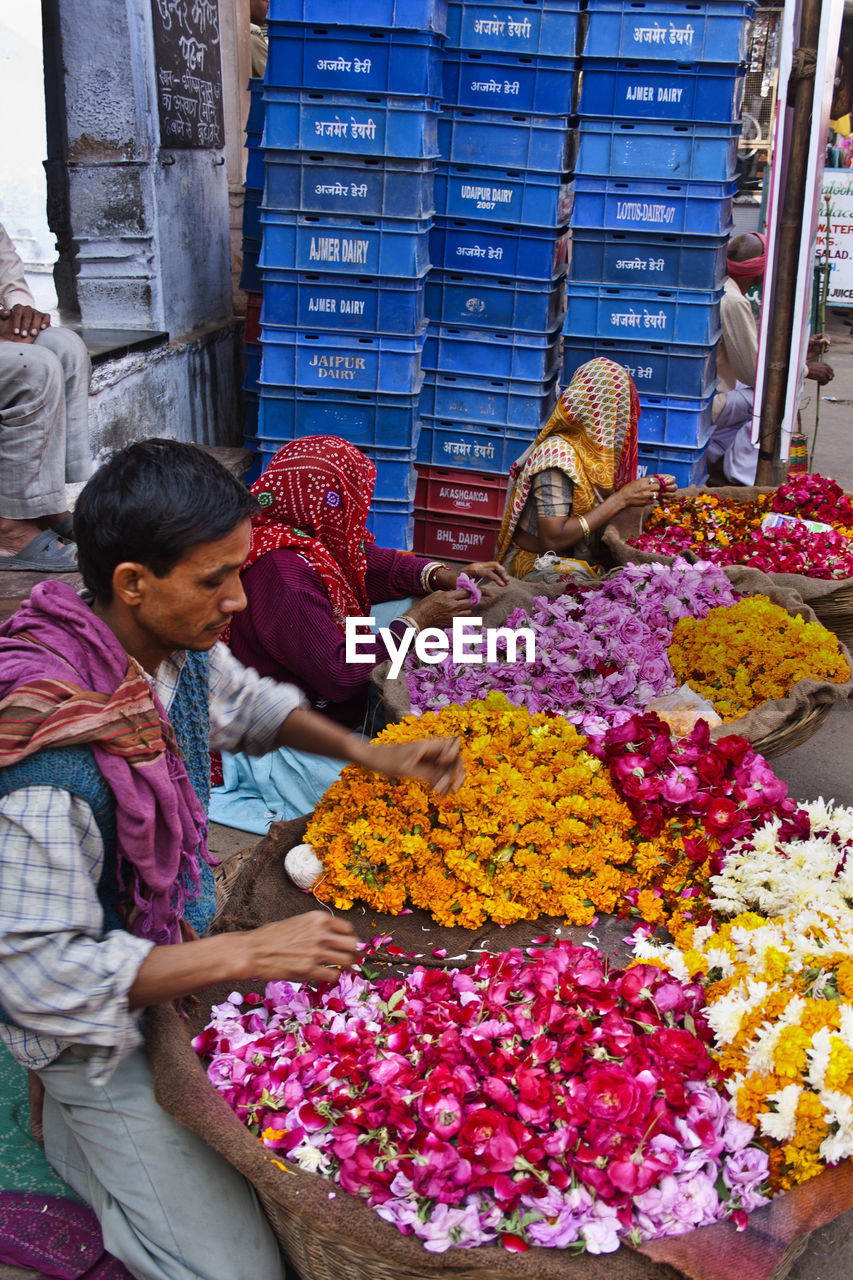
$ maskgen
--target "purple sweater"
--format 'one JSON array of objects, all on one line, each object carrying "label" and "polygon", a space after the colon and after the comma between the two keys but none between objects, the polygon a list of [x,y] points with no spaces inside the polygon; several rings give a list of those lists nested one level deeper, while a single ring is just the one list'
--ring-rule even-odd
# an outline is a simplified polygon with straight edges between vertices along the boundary
[{"label": "purple sweater", "polygon": [[[248,607],[232,619],[230,646],[237,659],[260,674],[297,685],[307,696],[312,706],[343,725],[354,728],[362,723],[367,711],[369,680],[373,667],[366,664],[348,664],[345,660],[345,640],[334,620],[329,599],[319,574],[291,547],[263,554],[242,576]],[[366,547],[367,569],[365,584],[369,599],[376,604],[405,597],[423,595],[420,573],[429,560],[372,545]],[[377,665],[391,656],[377,635],[375,645]],[[393,628],[398,635],[407,629],[404,623]]]}]

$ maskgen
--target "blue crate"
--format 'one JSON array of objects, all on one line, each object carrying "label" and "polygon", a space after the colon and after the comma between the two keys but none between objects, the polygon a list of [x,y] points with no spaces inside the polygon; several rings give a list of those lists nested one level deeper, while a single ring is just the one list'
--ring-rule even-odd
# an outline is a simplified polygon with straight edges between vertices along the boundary
[{"label": "blue crate", "polygon": [[586,37],[583,52],[586,58],[632,58],[672,61],[740,64],[748,56],[750,23],[754,13],[754,4],[734,0],[720,0],[700,4],[693,0],[588,0]]},{"label": "blue crate", "polygon": [[543,283],[518,281],[508,278],[494,278],[434,270],[426,277],[425,308],[428,320],[447,325],[461,325],[490,329],[509,329],[518,332],[548,333],[561,323],[565,305],[565,279],[561,276],[557,280]]},{"label": "blue crate", "polygon": [[247,146],[247,157],[246,174],[244,186],[262,192],[264,188],[265,178],[265,160],[263,147],[259,144]]},{"label": "blue crate", "polygon": [[567,305],[563,331],[568,335],[613,338],[638,344],[647,341],[694,346],[712,346],[720,337],[720,305],[722,290],[716,292],[644,289],[625,286],[572,283],[567,285]]},{"label": "blue crate", "polygon": [[291,386],[263,386],[259,404],[258,433],[262,438],[288,439],[309,435],[337,435],[364,449],[417,446],[419,397],[423,380],[422,374],[412,395],[378,395],[374,393],[349,391],[336,387],[321,390]]},{"label": "blue crate", "polygon": [[577,229],[572,232],[571,280],[592,283],[603,281],[622,286],[640,286],[705,290],[721,289],[725,283],[728,236],[702,237]]},{"label": "blue crate", "polygon": [[311,328],[343,332],[415,335],[422,332],[425,318],[424,293],[425,275],[417,280],[396,279],[387,277],[355,277],[313,272],[289,272],[266,270],[264,274],[264,296],[260,322],[269,327]]},{"label": "blue crate", "polygon": [[735,178],[740,125],[671,124],[652,121],[626,122],[581,118],[576,167],[577,175],[596,175],[668,180],[725,182]]},{"label": "blue crate", "polygon": [[627,368],[641,397],[649,395],[703,400],[714,392],[716,384],[716,347],[673,346],[641,340],[635,343],[613,339],[585,337],[569,337],[564,334],[563,349],[562,385],[567,385],[577,368],[592,358],[603,356]]},{"label": "blue crate", "polygon": [[567,228],[559,228],[555,231],[451,219],[436,217],[430,235],[430,255],[435,268],[504,277],[510,275],[518,279],[539,281],[552,280],[565,272],[569,242]]},{"label": "blue crate", "polygon": [[498,424],[476,424],[422,416],[417,462],[422,465],[439,465],[506,476],[512,464],[532,442],[538,432],[538,426],[527,431]]},{"label": "blue crate", "polygon": [[312,151],[322,150],[345,154],[421,159],[435,158],[439,155],[436,100],[383,95],[362,95],[281,90],[267,86],[264,146],[289,151],[297,150]]},{"label": "blue crate", "polygon": [[447,41],[449,49],[502,51],[515,54],[540,55],[561,57],[574,55],[578,45],[580,0],[496,0],[492,3],[451,0],[448,11]]},{"label": "blue crate", "polygon": [[263,128],[264,113],[263,92],[263,77],[251,77],[248,82],[248,88],[250,95],[250,104],[245,126],[246,133],[261,133]]},{"label": "blue crate", "polygon": [[261,194],[254,190],[246,188],[244,192],[244,198],[242,218],[242,231],[245,238],[260,241],[262,235],[261,216]]},{"label": "blue crate", "polygon": [[351,219],[329,215],[291,214],[262,209],[264,233],[260,265],[262,269],[290,270],[419,279],[430,266],[430,219],[414,220]]},{"label": "blue crate", "polygon": [[406,504],[383,503],[378,500],[371,505],[366,522],[368,530],[373,533],[376,544],[381,547],[404,551],[411,551],[414,538],[414,517]]},{"label": "blue crate", "polygon": [[238,288],[248,293],[261,293],[263,288],[262,276],[259,266],[259,255],[261,242],[252,238],[244,237],[242,241],[242,265]]},{"label": "blue crate", "polygon": [[435,199],[436,213],[441,216],[555,229],[568,223],[572,211],[573,188],[569,174],[547,173],[491,167],[486,168],[438,163],[435,178]]},{"label": "blue crate", "polygon": [[423,355],[424,372],[458,373],[464,376],[485,369],[495,378],[543,383],[556,374],[560,360],[561,336],[559,328],[548,335],[517,334],[510,330],[494,331],[472,328],[458,328],[431,324],[428,329]]},{"label": "blue crate", "polygon": [[585,61],[578,109],[583,116],[623,120],[649,119],[678,122],[731,123],[739,119],[742,107],[745,79],[740,68],[723,65],[681,65],[630,60],[622,61]]},{"label": "blue crate", "polygon": [[259,380],[262,356],[262,348],[260,343],[248,342],[244,344],[246,363],[246,370],[243,383],[243,389],[247,392],[257,395],[259,387]]},{"label": "blue crate", "polygon": [[[376,478],[373,494],[373,500],[400,502],[411,505],[414,499],[417,477],[414,467],[416,452],[416,447],[397,449],[362,447],[362,451],[375,462]],[[257,436],[247,445],[262,458],[261,470],[265,469],[275,455],[292,437],[277,439]]]},{"label": "blue crate", "polygon": [[556,402],[556,377],[545,383],[510,381],[486,376],[445,374],[441,371],[425,374],[420,403],[421,417],[435,417],[457,423],[484,423],[511,427],[515,430],[526,429],[537,430],[550,414]]},{"label": "blue crate", "polygon": [[693,485],[702,485],[706,480],[708,471],[707,460],[707,445],[694,449],[639,444],[638,449],[638,461],[637,472],[638,476],[663,473],[674,475],[678,488],[683,488]]},{"label": "blue crate", "polygon": [[690,236],[727,235],[732,228],[732,201],[737,189],[736,183],[659,183],[601,178],[576,177],[574,183],[575,194],[571,224],[573,228],[679,234]]},{"label": "blue crate", "polygon": [[365,27],[300,25],[276,22],[269,24],[269,51],[265,84],[282,89],[318,90],[337,93],[377,93],[428,98],[443,97],[442,45],[435,36],[420,31],[378,30]]},{"label": "blue crate", "polygon": [[434,212],[434,162],[429,160],[417,161],[390,161],[373,157],[345,157],[303,152],[271,151],[267,155],[264,203],[267,207],[284,211],[335,213],[353,217],[367,216],[418,219],[431,217]]},{"label": "blue crate", "polygon": [[502,168],[531,170],[552,173],[564,173],[573,169],[578,145],[577,130],[571,127],[568,117],[549,116],[502,112],[485,112],[469,108],[453,108],[442,106],[438,118],[438,143],[442,159],[453,164],[492,166],[498,158]]},{"label": "blue crate", "polygon": [[268,16],[269,22],[286,21],[328,25],[407,28],[430,31],[443,35],[447,29],[447,0],[372,0],[368,6],[361,0],[271,0]]},{"label": "blue crate", "polygon": [[638,426],[640,447],[664,444],[681,448],[698,448],[707,444],[715,428],[711,414],[714,397],[713,393],[703,399],[683,399],[643,395],[640,399],[641,413]]},{"label": "blue crate", "polygon": [[505,110],[530,114],[569,116],[576,110],[580,62],[570,57],[550,58],[535,58],[528,55],[515,56],[468,50],[448,52],[444,59],[443,96],[448,105],[494,110]]},{"label": "blue crate", "polygon": [[259,383],[262,388],[266,385],[313,387],[343,387],[356,391],[370,391],[384,394],[413,395],[420,383],[424,334],[414,337],[357,335],[310,331],[297,331],[262,327],[263,356]]}]

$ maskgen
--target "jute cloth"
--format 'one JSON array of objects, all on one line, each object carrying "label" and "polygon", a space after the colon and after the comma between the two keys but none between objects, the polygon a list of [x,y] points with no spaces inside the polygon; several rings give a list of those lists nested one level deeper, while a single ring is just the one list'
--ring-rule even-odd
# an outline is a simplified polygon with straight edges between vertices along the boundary
[{"label": "jute cloth", "polygon": [[[786,698],[761,704],[738,719],[714,728],[711,735],[713,739],[736,733],[753,742],[758,742],[769,734],[777,734],[813,708],[845,700],[853,691],[853,674],[842,684],[808,679],[797,681]],[[495,591],[492,597],[473,610],[474,614],[483,618],[485,627],[501,626],[516,607],[526,607],[535,596],[557,597],[565,590],[567,579],[545,573],[540,581],[512,581],[507,588]],[[742,595],[764,594],[793,615],[802,616],[811,621],[819,620],[797,591],[754,569],[734,567],[726,571],[735,590]],[[372,675],[381,697],[387,719],[396,723],[412,711],[405,673],[390,679],[390,662],[385,662],[375,669]],[[663,557],[637,552],[638,559],[668,563]],[[852,673],[853,658],[843,643],[839,641]],[[621,571],[616,568],[608,577]]]},{"label": "jute cloth", "polygon": [[[241,1123],[210,1083],[189,1041],[208,1021],[210,1008],[236,989],[261,991],[264,985],[227,983],[202,989],[195,1013],[184,1023],[170,1004],[149,1011],[146,1039],[157,1100],[164,1109],[199,1135],[241,1171],[298,1231],[346,1248],[347,1256],[365,1260],[352,1277],[403,1276],[426,1280],[676,1280],[784,1280],[811,1232],[853,1205],[853,1163],[847,1162],[753,1214],[744,1233],[725,1223],[696,1230],[684,1236],[646,1244],[640,1253],[623,1246],[616,1254],[573,1256],[561,1251],[533,1248],[523,1254],[509,1254],[497,1245],[430,1255],[415,1238],[404,1236],[356,1198],[328,1182],[267,1151]],[[283,871],[284,852],[304,838],[306,818],[276,825],[248,857],[217,927],[220,931],[241,930],[311,908],[313,899],[290,884]],[[355,908],[346,914],[363,940],[387,932],[404,951],[424,953],[426,962],[458,965],[474,960],[479,949],[503,950],[559,928],[559,921],[545,920],[504,929],[493,926],[475,932],[441,929],[423,911],[396,918]],[[624,961],[629,952],[621,943],[626,926],[609,919],[593,930],[603,949]],[[562,937],[590,941],[589,930],[562,928]],[[315,1267],[316,1274],[303,1274],[300,1280],[331,1280],[331,1272]],[[432,960],[431,950],[439,945],[447,948],[448,961]]]}]

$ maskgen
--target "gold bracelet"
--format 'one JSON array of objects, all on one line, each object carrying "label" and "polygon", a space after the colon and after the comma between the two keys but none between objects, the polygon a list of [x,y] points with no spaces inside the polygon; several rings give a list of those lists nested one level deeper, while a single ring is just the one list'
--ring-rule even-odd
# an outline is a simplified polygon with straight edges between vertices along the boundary
[{"label": "gold bracelet", "polygon": [[419,633],[420,627],[416,620],[407,614],[400,615],[399,620],[407,623],[414,629],[416,633]]},{"label": "gold bracelet", "polygon": [[583,515],[578,515],[576,518],[581,527],[584,539],[588,541],[591,535],[590,527],[586,519]]}]

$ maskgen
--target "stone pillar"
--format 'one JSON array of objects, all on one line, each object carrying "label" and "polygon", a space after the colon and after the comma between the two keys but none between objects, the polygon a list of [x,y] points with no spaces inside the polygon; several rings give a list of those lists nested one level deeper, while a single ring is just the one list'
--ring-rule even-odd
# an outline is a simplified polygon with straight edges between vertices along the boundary
[{"label": "stone pillar", "polygon": [[220,16],[222,47],[223,97],[225,114],[226,156],[230,212],[230,250],[233,310],[237,316],[245,313],[246,294],[238,288],[242,265],[242,225],[244,194],[243,186],[246,168],[245,129],[250,103],[248,86],[251,70],[250,25],[249,0],[220,0]]},{"label": "stone pillar", "polygon": [[152,4],[176,18],[184,0],[44,0],[57,16],[50,35],[57,45],[45,65],[61,68],[62,84],[48,85],[48,96],[64,102],[66,124],[67,230],[73,249],[77,299],[84,327],[165,330],[173,337],[223,322],[231,315],[229,203],[225,153],[223,147],[172,147],[161,141],[158,108],[158,69],[155,61]]}]

